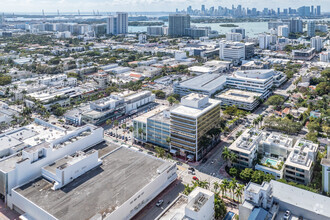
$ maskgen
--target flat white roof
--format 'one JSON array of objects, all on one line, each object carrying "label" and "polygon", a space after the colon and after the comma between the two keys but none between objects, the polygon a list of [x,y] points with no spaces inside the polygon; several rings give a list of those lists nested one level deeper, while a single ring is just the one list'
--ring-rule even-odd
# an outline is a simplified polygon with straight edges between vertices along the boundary
[{"label": "flat white roof", "polygon": [[236,101],[244,102],[249,103],[253,103],[256,99],[256,97],[258,97],[262,96],[262,93],[252,92],[240,90],[234,89],[230,89],[225,92],[218,95],[216,97],[220,99],[228,99]]},{"label": "flat white roof", "polygon": [[211,109],[218,105],[220,105],[221,101],[220,100],[210,99],[209,98],[209,102],[205,105],[200,108],[194,108],[186,106],[180,105],[177,107],[172,109],[170,112],[176,114],[184,116],[188,116],[191,117],[196,118],[205,113]]}]

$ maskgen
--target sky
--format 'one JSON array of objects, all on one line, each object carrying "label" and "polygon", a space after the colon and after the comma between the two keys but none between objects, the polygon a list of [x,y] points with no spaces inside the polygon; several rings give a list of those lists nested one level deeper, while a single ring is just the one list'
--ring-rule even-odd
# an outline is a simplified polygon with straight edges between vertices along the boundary
[{"label": "sky", "polygon": [[168,12],[173,11],[177,8],[180,10],[185,9],[190,5],[195,9],[200,9],[202,4],[205,4],[206,8],[213,6],[231,7],[233,1],[236,7],[239,3],[244,7],[250,7],[248,8],[256,7],[259,11],[266,7],[275,9],[279,7],[281,8],[297,8],[304,5],[310,6],[311,5],[321,5],[322,9],[322,12],[330,12],[330,0],[235,0],[237,1],[227,0],[0,0],[0,12],[17,12],[15,13],[24,12],[40,12],[44,9],[45,13],[50,12],[56,12],[58,9],[60,12],[75,12],[79,10],[82,12],[92,12],[93,10],[103,12],[114,12],[118,11],[135,12],[149,12],[153,11],[158,12],[163,11]]}]

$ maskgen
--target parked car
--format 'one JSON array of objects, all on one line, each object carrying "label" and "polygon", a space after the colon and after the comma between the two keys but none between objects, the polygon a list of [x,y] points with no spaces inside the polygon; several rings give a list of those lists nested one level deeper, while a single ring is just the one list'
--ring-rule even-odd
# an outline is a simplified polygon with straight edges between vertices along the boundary
[{"label": "parked car", "polygon": [[196,181],[199,180],[196,176],[192,176],[194,177],[192,179]]},{"label": "parked car", "polygon": [[161,200],[159,200],[156,204],[157,207],[160,207],[163,203],[164,202],[161,198]]},{"label": "parked car", "polygon": [[189,167],[188,170],[194,171],[196,170],[192,167]]}]

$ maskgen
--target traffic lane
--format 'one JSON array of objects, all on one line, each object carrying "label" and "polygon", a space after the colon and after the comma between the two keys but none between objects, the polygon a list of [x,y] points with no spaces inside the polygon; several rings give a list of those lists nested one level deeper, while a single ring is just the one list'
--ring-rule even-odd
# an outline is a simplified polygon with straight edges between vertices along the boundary
[{"label": "traffic lane", "polygon": [[[135,216],[131,219],[136,220],[147,220],[154,219],[162,213],[179,195],[181,193],[184,191],[184,184],[179,180],[177,180],[174,182],[154,199],[145,207]],[[165,202],[159,207],[156,206],[156,203],[161,199]]]}]

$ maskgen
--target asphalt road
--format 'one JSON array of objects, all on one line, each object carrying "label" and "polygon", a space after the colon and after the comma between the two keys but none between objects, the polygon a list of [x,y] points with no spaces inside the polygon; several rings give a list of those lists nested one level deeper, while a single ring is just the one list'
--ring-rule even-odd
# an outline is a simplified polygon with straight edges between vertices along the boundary
[{"label": "asphalt road", "polygon": [[[183,192],[184,188],[183,184],[180,180],[176,180],[153,200],[135,216],[131,219],[136,220],[149,220],[154,219],[162,213],[179,195],[179,194]],[[164,200],[163,204],[159,207],[156,206],[156,204],[160,199]]]}]

